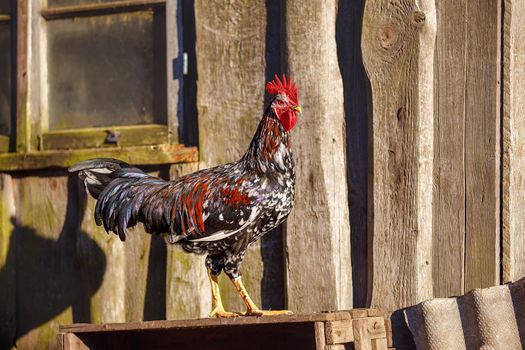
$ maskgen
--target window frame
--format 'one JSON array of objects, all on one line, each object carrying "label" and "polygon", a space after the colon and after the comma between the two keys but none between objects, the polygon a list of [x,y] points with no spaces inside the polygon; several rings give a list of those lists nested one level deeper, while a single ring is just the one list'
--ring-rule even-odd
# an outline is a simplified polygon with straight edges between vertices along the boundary
[{"label": "window frame", "polygon": [[[178,0],[129,0],[116,2],[72,5],[49,8],[40,8],[40,1],[21,0],[17,2],[16,38],[16,126],[11,128],[17,131],[10,136],[16,138],[16,149],[10,153],[0,153],[0,170],[18,170],[53,167],[67,167],[79,160],[94,157],[113,157],[137,164],[160,164],[198,161],[197,147],[187,147],[179,144],[179,122],[180,106],[179,99],[182,99],[182,62],[177,58],[183,55],[178,48],[182,46],[180,30],[178,26],[180,12]],[[166,99],[167,125],[151,124],[56,130],[46,130],[47,92],[47,60],[46,21],[72,17],[102,15],[152,9],[164,6],[166,21]],[[4,142],[0,137],[0,148]],[[11,141],[6,136],[7,144]]]},{"label": "window frame", "polygon": [[[5,25],[10,27],[10,33],[11,38],[13,37],[12,33],[13,29],[12,27],[13,23],[11,14],[8,14],[0,13],[0,26],[4,26]],[[0,134],[0,153],[4,153],[9,151],[10,141],[10,135],[8,135]],[[11,86],[11,94],[13,93],[12,90],[13,90],[13,86]],[[11,63],[11,71],[13,66]],[[11,77],[8,78],[11,79]]]}]

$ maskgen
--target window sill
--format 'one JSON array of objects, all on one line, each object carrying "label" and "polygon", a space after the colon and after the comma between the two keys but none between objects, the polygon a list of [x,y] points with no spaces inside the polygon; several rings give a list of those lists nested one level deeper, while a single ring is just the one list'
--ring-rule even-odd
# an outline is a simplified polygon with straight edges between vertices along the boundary
[{"label": "window sill", "polygon": [[198,151],[196,147],[187,147],[183,145],[160,144],[160,145],[106,148],[99,148],[68,150],[45,151],[22,153],[10,153],[0,154],[0,171],[13,171],[37,169],[52,168],[66,168],[80,161],[92,158],[116,158],[132,164],[142,165],[159,164],[189,163],[198,161]]}]

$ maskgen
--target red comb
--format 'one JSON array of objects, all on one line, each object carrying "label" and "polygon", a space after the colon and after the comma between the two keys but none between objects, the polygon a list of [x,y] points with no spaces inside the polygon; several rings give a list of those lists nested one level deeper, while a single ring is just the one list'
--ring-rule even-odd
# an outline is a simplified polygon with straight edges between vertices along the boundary
[{"label": "red comb", "polygon": [[282,82],[276,74],[273,81],[267,83],[266,88],[267,92],[271,95],[286,94],[291,101],[297,103],[298,100],[297,95],[297,85],[293,82],[291,78],[287,82],[285,74],[282,75]]}]

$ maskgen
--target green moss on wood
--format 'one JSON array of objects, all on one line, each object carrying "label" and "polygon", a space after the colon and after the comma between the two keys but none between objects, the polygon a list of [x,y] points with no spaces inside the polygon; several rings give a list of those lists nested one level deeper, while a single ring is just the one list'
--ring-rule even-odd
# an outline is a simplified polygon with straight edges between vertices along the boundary
[{"label": "green moss on wood", "polygon": [[143,146],[115,148],[87,149],[52,151],[0,154],[0,170],[7,171],[12,171],[47,168],[66,168],[80,161],[92,158],[101,157],[117,158],[132,164],[161,164],[184,163],[194,162],[198,161],[198,153],[197,148],[180,145],[161,144],[153,146]]},{"label": "green moss on wood", "polygon": [[0,135],[0,153],[5,152],[7,152],[9,148],[9,137],[5,135]]},{"label": "green moss on wood", "polygon": [[43,148],[46,150],[69,149],[110,147],[124,147],[144,145],[150,145],[167,143],[168,139],[168,127],[164,125],[152,124],[148,125],[122,126],[111,127],[59,130],[45,132],[42,137],[43,141]]}]

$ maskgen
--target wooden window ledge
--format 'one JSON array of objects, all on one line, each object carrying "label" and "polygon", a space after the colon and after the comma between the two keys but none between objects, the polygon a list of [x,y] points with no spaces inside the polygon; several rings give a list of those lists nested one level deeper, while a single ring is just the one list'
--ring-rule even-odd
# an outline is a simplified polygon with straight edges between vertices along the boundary
[{"label": "wooden window ledge", "polygon": [[0,154],[0,171],[12,171],[36,169],[51,168],[66,168],[82,160],[99,157],[120,159],[131,164],[143,165],[154,164],[165,164],[198,162],[198,151],[196,147],[187,147],[183,145],[161,144],[156,145],[124,147],[79,149],[71,150],[56,150],[21,153],[8,153]]}]

